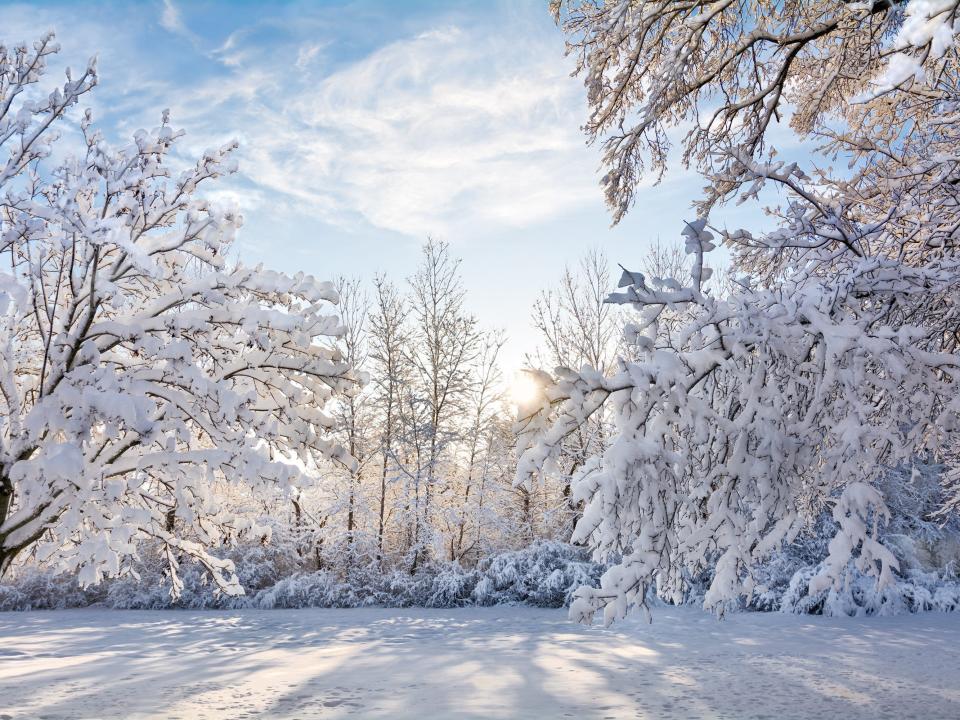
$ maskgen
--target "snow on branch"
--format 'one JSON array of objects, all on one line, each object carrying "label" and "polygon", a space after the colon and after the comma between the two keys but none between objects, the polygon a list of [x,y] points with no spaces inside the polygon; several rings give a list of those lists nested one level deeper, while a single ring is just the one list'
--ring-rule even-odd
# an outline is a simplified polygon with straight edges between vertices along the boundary
[{"label": "snow on branch", "polygon": [[200,561],[222,592],[241,593],[231,562],[218,560],[207,550],[259,529],[230,512],[218,498],[220,487],[235,486],[259,493],[294,493],[327,461],[353,466],[353,458],[329,436],[335,421],[323,409],[333,398],[353,392],[357,378],[333,345],[342,329],[334,307],[338,297],[332,285],[303,274],[292,276],[230,263],[226,258],[242,218],[233,210],[214,207],[198,193],[236,168],[236,142],[208,150],[193,166],[175,175],[172,152],[183,133],[173,128],[165,111],[157,128],[137,131],[130,145],[112,148],[96,130],[89,110],[82,117],[83,144],[58,165],[47,164],[56,137],[54,125],[97,82],[94,65],[40,102],[22,100],[25,87],[39,81],[56,46],[48,35],[29,48],[0,49],[0,146],[10,154],[0,173],[0,253],[6,258],[0,278],[0,573],[28,547],[78,573],[85,584],[123,573],[143,540],[159,541],[165,549],[174,594],[180,588],[176,570],[185,557]]}]

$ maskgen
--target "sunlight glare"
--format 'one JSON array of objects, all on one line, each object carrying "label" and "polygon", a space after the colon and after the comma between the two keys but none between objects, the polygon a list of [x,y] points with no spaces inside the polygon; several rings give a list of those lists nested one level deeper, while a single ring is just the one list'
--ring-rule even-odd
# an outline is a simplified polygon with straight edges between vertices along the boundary
[{"label": "sunlight glare", "polygon": [[509,391],[512,402],[518,406],[523,407],[536,403],[539,399],[543,391],[543,389],[533,373],[521,370],[514,373],[512,382]]}]

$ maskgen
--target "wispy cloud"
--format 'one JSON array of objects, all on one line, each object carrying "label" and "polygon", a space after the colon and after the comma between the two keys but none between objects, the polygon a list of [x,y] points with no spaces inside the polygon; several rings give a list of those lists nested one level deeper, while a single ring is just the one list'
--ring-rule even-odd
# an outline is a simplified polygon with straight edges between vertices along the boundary
[{"label": "wispy cloud", "polygon": [[180,7],[171,0],[162,0],[162,5],[159,22],[160,26],[172,34],[188,41],[196,48],[201,49],[204,44],[203,38],[191,29],[187,24],[183,17]]},{"label": "wispy cloud", "polygon": [[160,22],[161,26],[167,30],[175,34],[184,34],[188,32],[186,27],[183,22],[179,8],[170,0],[163,0],[163,5]]},{"label": "wispy cloud", "polygon": [[[133,78],[106,77],[107,106],[130,110],[115,119],[122,134],[155,121],[160,108],[170,106],[176,123],[188,131],[186,152],[195,153],[236,136],[242,141],[243,192],[260,204],[266,195],[344,228],[361,223],[415,237],[432,234],[467,238],[500,227],[518,228],[598,202],[594,155],[585,152],[578,127],[582,112],[582,88],[567,76],[560,37],[507,22],[494,30],[455,18],[438,19],[393,41],[341,58],[316,17],[252,19],[229,28],[225,39],[196,35],[173,0],[163,0],[158,23],[169,32],[192,41],[197,59],[195,70],[173,77],[163,73],[149,52],[132,42],[113,46],[129,54],[128,63],[113,63],[110,72],[136,74]],[[71,10],[63,7],[59,16],[64,20]],[[102,42],[109,29],[94,34]]]},{"label": "wispy cloud", "polygon": [[[494,38],[451,25],[388,44],[328,75],[310,68],[319,46],[299,46],[291,59],[274,56],[278,72],[265,71],[262,63],[240,63],[228,83],[221,78],[196,86],[183,98],[181,122],[202,126],[202,134],[232,126],[245,142],[246,167],[255,183],[306,204],[333,223],[355,222],[357,214],[375,226],[411,235],[468,233],[479,224],[492,223],[518,227],[596,200],[593,167],[578,131],[579,89],[566,75],[564,65],[535,44],[508,37]],[[293,78],[285,61],[304,72]]]},{"label": "wispy cloud", "polygon": [[325,45],[322,43],[308,43],[301,46],[298,50],[295,66],[302,70],[308,67],[316,58]]}]

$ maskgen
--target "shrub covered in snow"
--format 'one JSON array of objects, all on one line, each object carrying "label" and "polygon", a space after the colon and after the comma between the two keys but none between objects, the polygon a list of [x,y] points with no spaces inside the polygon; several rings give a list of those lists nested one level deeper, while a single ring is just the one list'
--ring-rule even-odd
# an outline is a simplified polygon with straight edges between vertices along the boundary
[{"label": "shrub covered in snow", "polygon": [[955,611],[960,609],[960,585],[955,576],[951,578],[936,572],[911,571],[905,577],[896,579],[888,585],[879,589],[874,578],[851,572],[848,582],[841,587],[811,592],[809,586],[811,580],[821,569],[820,565],[803,568],[794,574],[785,593],[780,600],[779,609],[784,612],[839,616],[886,615],[933,610],[944,611]]},{"label": "shrub covered in snow", "polygon": [[185,561],[179,573],[184,585],[177,600],[172,599],[164,565],[159,559],[142,562],[137,570],[139,579],[130,575],[105,581],[99,586],[81,590],[74,576],[23,566],[10,584],[0,586],[0,610],[50,609],[96,605],[126,609],[258,607],[266,608],[391,606],[453,607],[469,605],[522,604],[559,608],[568,604],[574,590],[584,584],[597,584],[603,568],[589,560],[583,550],[563,543],[543,541],[523,550],[498,554],[469,569],[451,562],[423,564],[415,575],[403,570],[380,570],[376,564],[360,564],[347,567],[306,570],[307,561],[290,556],[281,546],[239,546],[222,554],[235,562],[238,578],[248,594],[238,597],[217,593],[200,566]]},{"label": "shrub covered in snow", "polygon": [[846,581],[838,587],[810,589],[811,580],[822,573],[828,552],[828,540],[836,533],[836,524],[829,514],[823,514],[812,528],[760,566],[755,573],[757,588],[746,606],[755,609],[802,613],[837,615],[891,614],[929,610],[954,611],[960,607],[960,529],[956,515],[943,516],[936,513],[943,504],[942,467],[918,462],[913,465],[893,468],[883,475],[877,485],[883,494],[891,515],[879,539],[895,556],[897,567],[893,581],[880,589],[873,577],[866,576],[851,565],[847,570]]},{"label": "shrub covered in snow", "polygon": [[339,577],[332,571],[318,571],[293,575],[256,594],[251,601],[256,607],[352,607],[374,605],[397,607],[455,607],[468,605],[525,604],[543,607],[562,607],[568,605],[575,590],[583,584],[596,584],[603,568],[589,560],[583,550],[564,543],[544,541],[522,550],[501,553],[483,561],[476,568],[466,569],[455,563],[436,563],[425,565],[415,575],[399,570],[382,572],[374,565],[355,567]]},{"label": "shrub covered in snow", "polygon": [[503,602],[518,602],[544,607],[559,607],[568,606],[576,589],[584,585],[594,586],[598,584],[602,568],[597,564],[589,560],[583,551],[568,544],[552,542],[545,542],[521,551],[504,553],[493,557],[481,565],[481,578],[473,591],[473,599],[480,604],[495,604]]},{"label": "shrub covered in snow", "polygon": [[84,588],[80,586],[75,576],[71,574],[32,569],[21,572],[8,583],[0,584],[0,611],[21,610],[49,610],[88,606],[106,602],[107,588],[104,584]]},{"label": "shrub covered in snow", "polygon": [[[891,614],[929,610],[953,611],[960,608],[960,527],[957,516],[938,513],[944,502],[943,467],[918,461],[890,469],[877,482],[890,514],[878,536],[884,547],[891,552],[896,564],[891,583],[879,588],[875,577],[863,574],[852,561],[844,568],[844,581],[837,586],[811,588],[811,580],[825,573],[830,541],[837,533],[837,523],[832,512],[825,511],[792,541],[756,565],[750,573],[754,591],[742,603],[731,604],[728,608],[808,614],[849,615]],[[709,564],[699,576],[686,578],[687,590],[682,602],[701,605],[714,576],[714,568]]]}]

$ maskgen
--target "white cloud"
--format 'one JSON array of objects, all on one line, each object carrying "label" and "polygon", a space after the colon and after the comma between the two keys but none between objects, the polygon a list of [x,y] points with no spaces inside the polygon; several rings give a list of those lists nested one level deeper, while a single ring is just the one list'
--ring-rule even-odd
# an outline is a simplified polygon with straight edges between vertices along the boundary
[{"label": "white cloud", "polygon": [[188,32],[186,27],[183,22],[179,8],[170,0],[163,0],[163,9],[161,15],[160,23],[163,28],[174,34],[185,34]]},{"label": "white cloud", "polygon": [[96,102],[106,104],[123,137],[142,124],[155,124],[160,109],[170,106],[174,123],[188,132],[182,151],[184,158],[236,136],[241,140],[241,171],[262,197],[271,195],[331,224],[350,227],[363,220],[374,226],[417,237],[432,233],[453,239],[476,236],[494,226],[518,228],[601,201],[595,178],[596,154],[585,150],[578,127],[585,111],[580,83],[568,77],[559,32],[546,33],[514,22],[483,26],[461,22],[410,35],[345,63],[315,17],[304,17],[295,25],[278,17],[232,28],[225,40],[200,39],[186,25],[174,1],[163,0],[160,22],[167,31],[192,40],[199,61],[216,60],[197,73],[170,77],[134,42],[113,43],[108,28],[98,28],[95,42],[107,42],[115,56],[122,51],[129,62],[112,62]]},{"label": "white cloud", "polygon": [[275,60],[272,74],[261,65],[241,66],[231,83],[218,78],[194,89],[185,100],[189,117],[177,116],[181,123],[204,125],[207,132],[234,123],[246,145],[244,169],[255,183],[294,198],[335,223],[355,222],[358,214],[375,226],[415,236],[468,234],[487,223],[519,227],[597,200],[593,155],[584,152],[578,128],[582,102],[579,86],[568,78],[553,42],[486,35],[448,26],[390,44],[324,77],[310,74],[307,61],[317,53],[317,46],[298,47],[294,64],[305,70],[303,83],[296,83],[282,61]]},{"label": "white cloud", "polygon": [[321,50],[325,47],[325,43],[308,43],[301,46],[298,50],[297,58],[295,64],[298,69],[303,69],[309,66],[315,59]]}]

